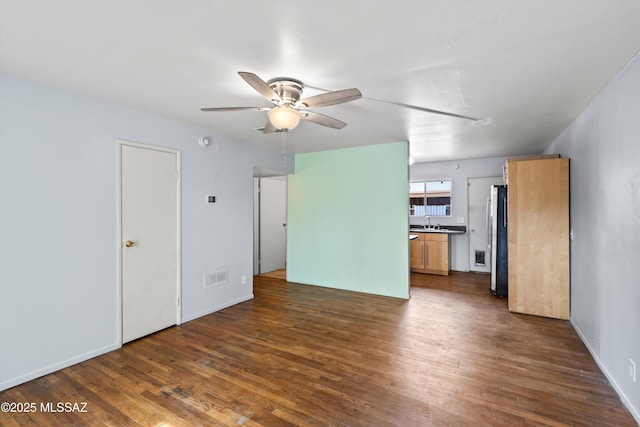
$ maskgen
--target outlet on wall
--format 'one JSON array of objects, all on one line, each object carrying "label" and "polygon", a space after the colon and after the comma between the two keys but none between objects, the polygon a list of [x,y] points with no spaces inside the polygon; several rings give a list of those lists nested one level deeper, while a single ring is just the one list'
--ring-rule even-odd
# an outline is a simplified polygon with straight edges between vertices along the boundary
[{"label": "outlet on wall", "polygon": [[246,275],[242,275],[241,280],[242,284],[246,284],[247,282],[247,277]]},{"label": "outlet on wall", "polygon": [[634,383],[636,382],[636,367],[635,362],[631,359],[629,359],[629,375]]}]

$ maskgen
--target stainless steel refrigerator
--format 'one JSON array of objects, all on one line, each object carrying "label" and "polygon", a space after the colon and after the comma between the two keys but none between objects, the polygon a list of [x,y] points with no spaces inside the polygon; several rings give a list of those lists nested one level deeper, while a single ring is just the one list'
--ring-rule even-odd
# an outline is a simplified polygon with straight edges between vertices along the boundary
[{"label": "stainless steel refrigerator", "polygon": [[508,250],[507,227],[507,187],[503,185],[493,185],[491,189],[489,216],[488,224],[489,224],[491,240],[490,239],[491,261],[492,265],[491,272],[491,290],[493,294],[502,297],[508,296]]}]

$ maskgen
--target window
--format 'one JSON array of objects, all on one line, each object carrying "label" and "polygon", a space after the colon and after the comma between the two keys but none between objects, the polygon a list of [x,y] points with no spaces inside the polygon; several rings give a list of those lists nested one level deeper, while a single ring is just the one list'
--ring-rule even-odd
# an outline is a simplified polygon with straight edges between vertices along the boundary
[{"label": "window", "polygon": [[409,202],[410,208],[410,215],[415,216],[451,216],[451,196],[452,180],[435,180],[433,181],[410,182],[410,198]]}]

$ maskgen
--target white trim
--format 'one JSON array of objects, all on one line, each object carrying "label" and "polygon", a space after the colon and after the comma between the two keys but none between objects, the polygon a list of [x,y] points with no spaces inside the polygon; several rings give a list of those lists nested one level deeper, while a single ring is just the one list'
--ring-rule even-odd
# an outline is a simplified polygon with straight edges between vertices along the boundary
[{"label": "white trim", "polygon": [[126,141],[116,140],[116,147],[117,170],[116,175],[117,182],[116,195],[116,210],[117,214],[116,233],[117,250],[116,257],[117,261],[116,272],[117,281],[116,290],[117,301],[116,318],[116,342],[122,346],[122,237],[122,208],[121,204],[122,190],[122,146]]},{"label": "white trim", "polygon": [[[470,211],[469,194],[470,180],[483,179],[500,178],[504,178],[499,175],[492,175],[488,176],[466,176],[466,184],[465,188],[467,205],[466,217],[467,219],[466,221],[467,233],[465,233],[467,237],[468,254],[467,255],[469,266],[466,272],[470,272],[484,274],[487,272],[479,272],[472,270],[471,255],[472,248],[471,247],[471,240],[469,218],[470,220]],[[493,267],[492,263],[489,267],[488,273],[491,274]],[[492,258],[489,262],[494,263]],[[491,257],[492,253],[489,253],[489,257]]]},{"label": "white trim", "polygon": [[570,318],[570,323],[588,350],[598,366],[619,396],[621,400],[640,426],[640,408],[635,408],[632,403],[624,393],[615,380],[615,379],[608,371],[605,366],[600,360],[597,354],[592,347],[586,337],[582,332],[577,324]]},{"label": "white trim", "polygon": [[141,143],[120,139],[117,140],[118,147],[123,145],[152,150],[157,151],[177,154],[181,152],[175,149],[164,147],[149,144]]},{"label": "white trim", "polygon": [[251,295],[239,298],[214,307],[191,315],[182,319],[184,324],[196,319],[213,313],[232,306],[240,303],[248,301],[254,298],[253,292]]},{"label": "white trim", "polygon": [[120,348],[120,344],[116,343],[101,348],[48,366],[8,380],[0,383],[0,391],[2,391],[38,378],[55,372],[73,365],[77,364]]},{"label": "white trim", "polygon": [[177,172],[176,183],[176,255],[176,285],[177,287],[176,292],[177,296],[176,325],[181,325],[182,321],[182,287],[181,283],[182,273],[181,264],[182,266],[181,245],[181,217],[182,208],[181,201],[181,184],[182,180],[181,157],[181,151],[175,150],[176,158],[176,168]]},{"label": "white trim", "polygon": [[181,263],[182,265],[181,248],[181,183],[182,179],[181,160],[181,151],[164,147],[118,139],[116,142],[117,156],[117,195],[116,199],[117,211],[117,224],[116,228],[117,236],[117,299],[118,303],[117,312],[117,342],[122,346],[122,302],[122,248],[123,244],[122,237],[122,205],[121,201],[122,193],[122,146],[128,146],[162,152],[172,153],[176,155],[176,169],[177,173],[176,182],[176,243],[177,247],[176,270],[176,325],[182,324],[182,284],[181,280],[182,276]]}]

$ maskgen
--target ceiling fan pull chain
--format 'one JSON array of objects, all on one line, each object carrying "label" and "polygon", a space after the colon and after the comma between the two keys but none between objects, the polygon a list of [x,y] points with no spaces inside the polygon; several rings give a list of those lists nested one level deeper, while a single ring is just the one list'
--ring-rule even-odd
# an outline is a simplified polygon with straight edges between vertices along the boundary
[{"label": "ceiling fan pull chain", "polygon": [[281,151],[284,165],[285,163],[286,165],[286,159],[285,142],[285,138],[286,130],[283,129],[281,132],[281,138],[282,146]]}]

